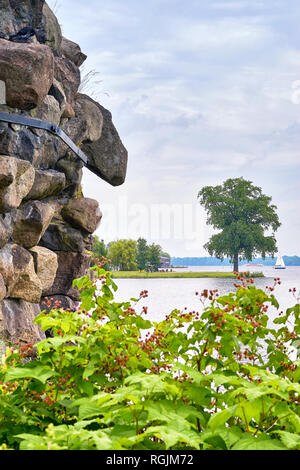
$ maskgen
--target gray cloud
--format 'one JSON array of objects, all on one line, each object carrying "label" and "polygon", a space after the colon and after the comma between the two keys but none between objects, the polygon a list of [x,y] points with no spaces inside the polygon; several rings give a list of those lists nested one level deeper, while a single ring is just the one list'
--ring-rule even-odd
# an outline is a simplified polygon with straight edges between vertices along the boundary
[{"label": "gray cloud", "polygon": [[[98,200],[101,204],[118,204],[119,199],[126,196],[130,205],[138,201],[148,207],[152,204],[176,202],[197,204],[196,198],[198,190],[206,184],[219,184],[229,177],[243,176],[261,186],[265,192],[273,197],[283,224],[278,233],[281,252],[300,255],[298,246],[299,226],[294,223],[299,191],[298,179],[300,162],[299,105],[293,101],[300,75],[300,47],[298,29],[300,6],[296,0],[233,1],[213,0],[207,2],[170,0],[151,0],[145,3],[138,0],[91,1],[85,4],[76,0],[65,0],[57,11],[65,36],[79,43],[87,55],[86,70],[96,69],[102,82],[96,87],[97,96],[103,105],[112,111],[114,121],[129,152],[128,178],[123,187],[113,188],[97,181],[85,171],[84,182],[85,194]],[[163,246],[177,256],[204,254],[200,245],[191,252],[176,240],[170,240]],[[110,233],[104,217],[99,236]]]}]

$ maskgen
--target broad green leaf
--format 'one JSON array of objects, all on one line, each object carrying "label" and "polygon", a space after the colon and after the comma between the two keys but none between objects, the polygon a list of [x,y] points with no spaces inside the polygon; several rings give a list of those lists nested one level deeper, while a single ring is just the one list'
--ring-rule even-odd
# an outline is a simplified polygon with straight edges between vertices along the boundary
[{"label": "broad green leaf", "polygon": [[201,441],[201,435],[189,429],[189,428],[185,429],[181,429],[177,427],[176,422],[175,422],[167,426],[152,426],[144,433],[147,435],[151,435],[155,436],[164,441],[167,449],[169,449],[174,446],[183,442],[195,449],[199,449]]},{"label": "broad green leaf", "polygon": [[220,435],[216,434],[205,439],[205,442],[211,446],[214,450],[228,450],[227,446],[224,440]]},{"label": "broad green leaf", "polygon": [[112,440],[118,440],[122,438],[126,438],[128,439],[136,435],[136,431],[135,426],[134,424],[130,425],[126,425],[117,425],[113,426],[110,436]]},{"label": "broad green leaf", "polygon": [[141,316],[136,316],[135,319],[134,318],[136,324],[139,329],[150,329],[152,327],[152,323],[148,320],[143,319]]},{"label": "broad green leaf", "polygon": [[96,431],[98,432],[90,432],[90,437],[93,441],[95,444],[97,450],[101,450],[106,451],[112,449],[114,449],[112,440],[105,432],[101,431]]},{"label": "broad green leaf", "polygon": [[279,304],[277,300],[273,294],[272,293],[270,297],[271,299],[271,305],[278,309],[279,309]]},{"label": "broad green leaf", "polygon": [[92,361],[85,367],[83,375],[84,380],[85,379],[89,377],[94,374],[95,371],[99,366],[96,362]]},{"label": "broad green leaf", "polygon": [[5,377],[5,381],[11,381],[19,379],[27,378],[31,378],[39,381],[44,384],[51,377],[59,375],[55,371],[45,367],[41,366],[31,367],[15,368],[7,372]]},{"label": "broad green leaf", "polygon": [[79,411],[78,416],[80,420],[83,420],[92,418],[99,415],[103,414],[104,410],[103,404],[99,404],[95,401],[86,401],[86,402],[79,406]]},{"label": "broad green leaf", "polygon": [[182,371],[188,375],[196,382],[200,383],[207,380],[207,377],[203,374],[202,373],[197,371],[196,369],[186,365],[179,362],[178,362],[173,365],[172,369],[174,372],[181,371]]},{"label": "broad green leaf", "polygon": [[208,427],[212,430],[214,430],[222,425],[226,422],[235,414],[236,410],[238,407],[238,405],[236,405],[221,411],[213,415],[210,419],[208,423]]},{"label": "broad green leaf", "polygon": [[300,450],[300,435],[293,434],[289,432],[285,431],[277,430],[279,431],[274,431],[274,434],[279,434],[279,436],[282,442],[286,447],[287,449],[292,450]]},{"label": "broad green leaf", "polygon": [[74,279],[72,283],[72,287],[77,287],[79,291],[80,290],[84,287],[90,283],[90,279],[88,275],[86,275],[82,277],[77,279]]},{"label": "broad green leaf", "polygon": [[191,383],[187,382],[183,384],[184,395],[185,393],[186,397],[194,403],[203,406],[209,406],[210,404],[210,398],[212,395],[212,390],[199,385],[198,383]]},{"label": "broad green leaf", "polygon": [[21,451],[26,450],[48,450],[47,441],[46,443],[45,437],[41,436],[38,436],[30,434],[23,433],[16,436],[17,438],[22,439],[22,441],[20,445],[20,449]]},{"label": "broad green leaf", "polygon": [[227,448],[230,449],[234,444],[240,440],[243,435],[243,431],[237,426],[230,427],[226,427],[222,426],[221,428],[215,430],[215,433],[219,434],[222,438],[226,444]]},{"label": "broad green leaf", "polygon": [[261,438],[257,438],[251,435],[246,436],[237,442],[232,448],[232,450],[285,450],[288,448],[282,443],[276,439],[265,438],[265,437]]}]

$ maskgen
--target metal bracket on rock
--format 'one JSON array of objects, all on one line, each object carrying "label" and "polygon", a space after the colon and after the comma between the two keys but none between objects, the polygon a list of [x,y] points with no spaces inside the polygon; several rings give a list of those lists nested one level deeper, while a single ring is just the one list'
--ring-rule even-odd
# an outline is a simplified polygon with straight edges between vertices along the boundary
[{"label": "metal bracket on rock", "polygon": [[52,123],[46,121],[35,119],[20,115],[0,112],[0,122],[10,123],[44,130],[61,139],[80,159],[88,169],[97,175],[103,178],[102,172],[97,168],[89,164],[87,156],[81,150],[58,126]]}]

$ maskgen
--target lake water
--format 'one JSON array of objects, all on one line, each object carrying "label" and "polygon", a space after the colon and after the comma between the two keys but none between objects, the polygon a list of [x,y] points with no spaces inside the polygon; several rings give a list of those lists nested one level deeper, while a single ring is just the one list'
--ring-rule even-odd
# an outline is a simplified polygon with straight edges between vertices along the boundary
[{"label": "lake water", "polygon": [[[132,297],[139,297],[139,293],[143,290],[148,290],[148,298],[142,299],[139,303],[141,311],[143,306],[148,306],[148,314],[146,317],[153,321],[160,321],[175,308],[182,309],[187,306],[188,311],[201,311],[201,304],[198,297],[195,294],[196,290],[200,292],[204,289],[218,289],[221,296],[231,291],[235,291],[233,284],[237,281],[234,279],[223,278],[175,279],[168,278],[166,279],[116,279],[115,281],[118,287],[116,294],[116,301],[127,301]],[[300,291],[300,266],[292,267],[288,267],[284,270],[276,270],[272,267],[263,266],[261,267],[251,268],[251,272],[257,271],[265,273],[263,278],[255,278],[255,285],[263,289],[267,286],[272,286],[275,277],[281,278],[281,285],[278,285],[273,293],[277,299],[282,310],[292,306],[297,302],[296,298],[289,292],[289,288],[296,288],[297,298]],[[217,271],[221,272],[228,271],[232,271],[232,267],[206,266],[193,266],[175,270],[184,272],[191,271]],[[270,311],[270,321],[275,313],[274,309]],[[241,267],[240,270],[249,270],[249,268]]]}]

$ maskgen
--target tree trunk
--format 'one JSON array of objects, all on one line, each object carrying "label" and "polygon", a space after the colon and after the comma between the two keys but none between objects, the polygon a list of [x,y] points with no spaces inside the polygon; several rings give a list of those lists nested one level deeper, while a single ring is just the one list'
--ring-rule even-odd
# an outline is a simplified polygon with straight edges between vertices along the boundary
[{"label": "tree trunk", "polygon": [[238,253],[236,253],[235,252],[233,261],[234,263],[233,270],[234,272],[238,272],[239,270],[239,264]]}]

